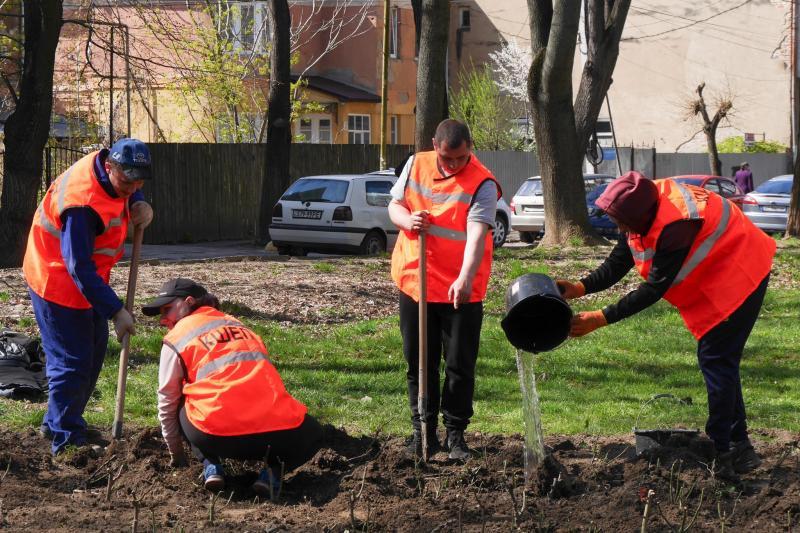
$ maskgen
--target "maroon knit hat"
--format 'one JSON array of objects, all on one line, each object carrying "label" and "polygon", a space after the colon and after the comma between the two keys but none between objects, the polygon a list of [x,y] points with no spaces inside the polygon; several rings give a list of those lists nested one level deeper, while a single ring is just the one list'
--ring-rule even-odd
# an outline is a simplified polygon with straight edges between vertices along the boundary
[{"label": "maroon knit hat", "polygon": [[602,194],[595,202],[598,207],[606,212],[612,217],[641,235],[647,233],[656,214],[659,195],[657,188],[653,182],[638,172],[632,171],[627,173],[610,183]]}]

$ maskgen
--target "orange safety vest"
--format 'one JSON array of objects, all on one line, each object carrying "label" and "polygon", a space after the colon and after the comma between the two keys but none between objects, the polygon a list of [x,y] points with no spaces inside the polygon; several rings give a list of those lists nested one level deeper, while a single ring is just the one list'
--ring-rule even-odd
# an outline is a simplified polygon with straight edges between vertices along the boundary
[{"label": "orange safety vest", "polygon": [[164,338],[164,343],[173,348],[180,356],[186,373],[183,389],[187,417],[195,427],[207,434],[222,436],[231,436],[269,432],[295,428],[301,425],[307,411],[306,407],[287,392],[277,371],[269,360],[267,349],[260,337],[236,319],[210,307],[200,307],[196,311],[180,320]]},{"label": "orange safety vest", "polygon": [[97,269],[98,274],[105,283],[109,282],[111,269],[123,255],[129,217],[127,198],[112,198],[102,187],[95,173],[94,162],[99,152],[95,151],[78,160],[52,183],[36,211],[30,231],[23,266],[23,273],[30,288],[40,297],[50,302],[76,309],[90,309],[91,305],[76,285],[68,271],[61,253],[61,232],[63,227],[62,216],[67,209],[79,207],[89,207],[97,214],[103,225],[103,232],[95,237],[92,259]]},{"label": "orange safety vest", "polygon": [[[474,195],[482,184],[488,180],[496,181],[498,200],[502,194],[501,188],[489,170],[472,154],[466,166],[453,176],[445,177],[440,173],[435,150],[415,154],[404,195],[405,203],[411,212],[425,210],[429,211],[431,224],[426,239],[427,275],[427,302],[449,303],[448,290],[460,273],[467,239],[467,219]],[[415,300],[419,302],[419,253],[418,234],[401,230],[392,257],[392,277],[400,290]],[[483,256],[473,282],[469,302],[478,302],[484,299],[491,270],[493,243],[491,231],[486,234]]]},{"label": "orange safety vest", "polygon": [[668,224],[680,220],[702,220],[702,226],[679,272],[663,297],[678,309],[688,329],[698,339],[731,315],[757,287],[770,271],[776,248],[774,240],[752,224],[739,208],[717,194],[695,186],[680,184],[670,179],[654,180],[659,192],[658,210],[652,226],[646,235],[628,234],[628,241],[637,269],[643,278],[647,279],[661,232]]}]

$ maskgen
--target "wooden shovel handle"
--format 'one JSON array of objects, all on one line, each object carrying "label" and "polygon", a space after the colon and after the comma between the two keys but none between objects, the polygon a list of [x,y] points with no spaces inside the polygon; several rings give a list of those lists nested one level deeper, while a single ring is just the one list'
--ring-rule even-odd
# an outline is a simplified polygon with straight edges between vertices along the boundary
[{"label": "wooden shovel handle", "polygon": [[429,458],[429,450],[427,422],[428,382],[428,376],[427,316],[427,281],[426,258],[426,233],[419,233],[419,296],[418,321],[419,343],[418,347],[419,357],[418,398],[418,411],[420,417],[423,458],[426,462]]},{"label": "wooden shovel handle", "polygon": [[[127,332],[121,342],[122,346],[120,355],[115,412],[115,416],[112,428],[112,438],[117,439],[121,438],[122,434],[128,363],[129,357],[130,336]],[[137,224],[134,228],[133,244],[130,267],[125,305],[126,310],[133,315],[133,311],[138,272],[138,265],[143,236],[144,227]]]}]

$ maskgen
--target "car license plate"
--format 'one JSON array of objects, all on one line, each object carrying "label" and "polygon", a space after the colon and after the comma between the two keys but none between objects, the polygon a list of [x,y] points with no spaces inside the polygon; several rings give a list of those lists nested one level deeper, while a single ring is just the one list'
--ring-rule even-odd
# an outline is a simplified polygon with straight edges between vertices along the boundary
[{"label": "car license plate", "polygon": [[784,206],[762,206],[762,210],[765,212],[784,212],[786,211],[786,207]]},{"label": "car license plate", "polygon": [[541,210],[541,208],[533,207],[535,206],[523,206],[521,210],[525,213],[534,213]]},{"label": "car license plate", "polygon": [[317,220],[321,219],[323,211],[319,210],[310,210],[292,209],[292,218],[299,219],[310,219]]}]

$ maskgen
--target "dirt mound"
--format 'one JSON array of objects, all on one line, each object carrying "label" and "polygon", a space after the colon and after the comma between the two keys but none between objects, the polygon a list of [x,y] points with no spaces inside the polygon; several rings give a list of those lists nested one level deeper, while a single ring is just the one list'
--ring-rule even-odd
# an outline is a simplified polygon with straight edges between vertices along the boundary
[{"label": "dirt mound", "polygon": [[476,456],[465,464],[451,463],[442,451],[424,465],[408,455],[403,438],[354,437],[327,425],[324,446],[310,462],[285,477],[278,500],[260,502],[249,486],[259,465],[229,464],[227,489],[214,497],[201,488],[201,464],[173,470],[157,428],[138,430],[124,440],[110,443],[100,455],[81,449],[66,459],[51,460],[47,443],[35,433],[0,432],[0,482],[1,526],[11,530],[115,530],[196,529],[290,531],[399,530],[403,531],[508,530],[515,526],[540,531],[639,531],[649,493],[648,531],[669,531],[691,524],[693,530],[730,530],[790,531],[800,527],[800,451],[796,436],[778,432],[756,434],[756,449],[764,460],[762,466],[733,483],[716,479],[709,468],[711,449],[703,438],[663,447],[637,457],[631,437],[551,437],[546,440],[550,458],[526,489],[523,472],[523,443],[520,437],[467,435]]}]

